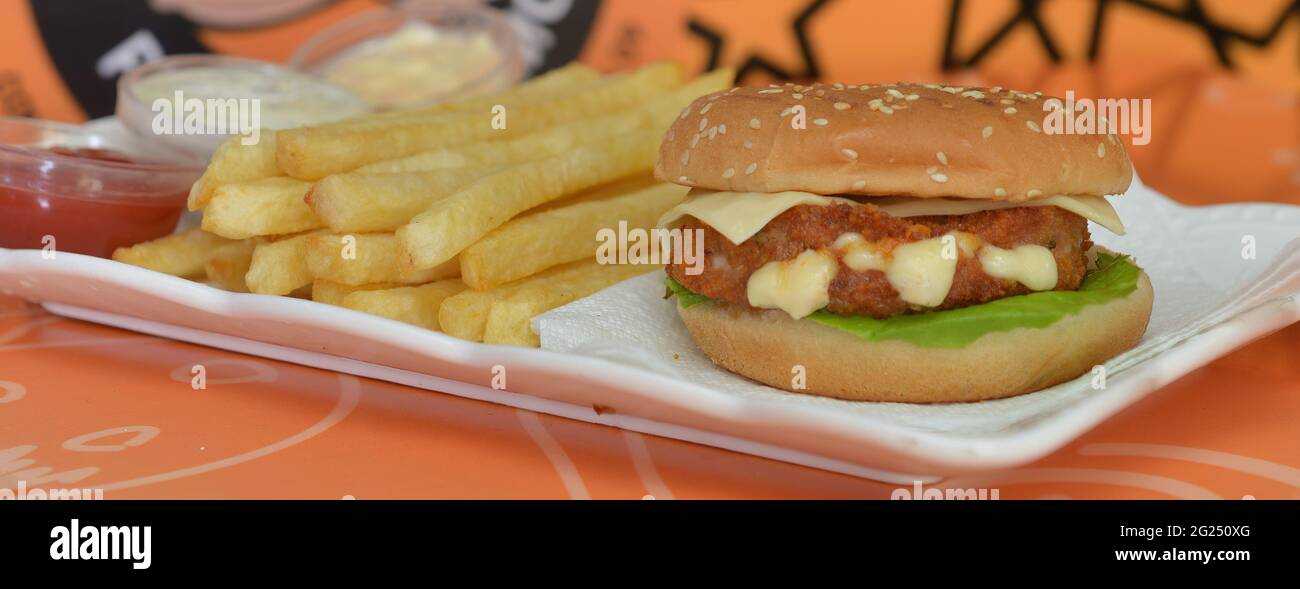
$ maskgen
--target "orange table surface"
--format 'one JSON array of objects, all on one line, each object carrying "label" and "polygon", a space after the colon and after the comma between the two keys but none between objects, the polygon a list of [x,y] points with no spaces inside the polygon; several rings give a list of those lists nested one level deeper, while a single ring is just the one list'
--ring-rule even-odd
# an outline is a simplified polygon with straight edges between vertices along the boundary
[{"label": "orange table surface", "polygon": [[[437,393],[183,343],[53,316],[20,299],[0,297],[0,487],[102,487],[106,498],[845,498],[888,498],[897,486]],[[1022,468],[948,481],[960,487],[998,488],[1001,498],[1300,498],[1300,327],[1299,323],[1254,342],[1160,390],[1049,457]],[[190,367],[205,364],[208,389],[196,391],[190,386]]]}]

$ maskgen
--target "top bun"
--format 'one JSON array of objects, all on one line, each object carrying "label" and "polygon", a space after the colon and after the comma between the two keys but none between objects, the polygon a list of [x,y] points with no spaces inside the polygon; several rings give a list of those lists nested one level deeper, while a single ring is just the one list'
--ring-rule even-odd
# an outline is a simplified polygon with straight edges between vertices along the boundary
[{"label": "top bun", "polygon": [[[793,85],[737,88],[701,97],[688,106],[665,134],[654,173],[660,180],[714,190],[760,192],[796,190],[820,194],[892,195],[1022,201],[1059,194],[1101,196],[1125,192],[1133,174],[1124,145],[1113,135],[1047,134],[1041,129],[1049,112],[1043,105],[1049,97],[999,88],[988,89],[899,83],[879,85]],[[794,105],[802,105],[806,112],[804,129],[793,128]]]}]

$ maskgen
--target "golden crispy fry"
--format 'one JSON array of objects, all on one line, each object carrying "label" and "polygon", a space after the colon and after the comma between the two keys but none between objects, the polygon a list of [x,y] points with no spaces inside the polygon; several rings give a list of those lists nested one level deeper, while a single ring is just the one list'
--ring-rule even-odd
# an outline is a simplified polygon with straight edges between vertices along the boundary
[{"label": "golden crispy fry", "polygon": [[681,87],[634,108],[589,120],[579,120],[513,139],[498,141],[482,141],[460,146],[441,148],[398,159],[369,164],[358,169],[358,173],[374,173],[424,171],[471,165],[516,164],[561,154],[579,144],[612,139],[638,128],[648,128],[662,131],[668,128],[680,111],[697,97],[729,87],[734,76],[733,69],[719,69],[705,74]]},{"label": "golden crispy fry", "polygon": [[547,99],[566,94],[571,94],[598,81],[601,77],[600,73],[577,62],[573,62],[543,74],[511,88],[490,95],[470,98],[417,109],[379,113],[361,118],[384,119],[410,119],[440,112],[474,110],[511,102],[525,102]]},{"label": "golden crispy fry", "polygon": [[242,145],[240,137],[232,137],[224,142],[214,153],[206,170],[191,190],[187,206],[191,211],[198,210],[207,205],[217,189],[228,184],[240,182],[248,182],[282,175],[276,165],[276,133],[268,132],[260,135],[258,144],[249,146]]},{"label": "golden crispy fry", "polygon": [[479,181],[452,195],[437,201],[396,232],[403,250],[414,269],[429,268],[445,262],[498,226],[524,211],[563,196],[623,177],[650,170],[654,164],[660,136],[658,132],[644,130],[632,132],[606,143],[581,145],[562,155],[519,165]]},{"label": "golden crispy fry", "polygon": [[127,247],[117,248],[112,255],[113,260],[150,269],[167,274],[184,277],[195,277],[203,275],[205,263],[219,247],[232,243],[232,241],[204,231],[197,227],[189,230]]},{"label": "golden crispy fry", "polygon": [[218,188],[203,212],[202,226],[204,230],[232,239],[243,239],[255,236],[293,234],[322,227],[321,222],[304,200],[312,183],[284,177],[276,177],[248,182],[231,183]]},{"label": "golden crispy fry", "polygon": [[377,283],[358,285],[348,285],[328,280],[318,279],[312,282],[311,297],[313,301],[340,306],[347,295],[357,291],[382,290],[396,288],[403,286],[397,283]]},{"label": "golden crispy fry", "polygon": [[390,233],[349,234],[345,235],[322,233],[308,237],[305,252],[307,266],[312,277],[351,285],[390,282],[406,285],[420,284],[457,276],[459,272],[459,264],[450,262],[424,270],[410,271],[400,257],[395,236]]},{"label": "golden crispy fry", "polygon": [[254,250],[249,270],[244,279],[250,292],[262,294],[287,295],[311,284],[313,277],[307,265],[306,256],[308,239],[319,231],[285,238],[257,245]]},{"label": "golden crispy fry", "polygon": [[368,124],[358,123],[344,127],[322,126],[280,131],[277,135],[277,166],[285,173],[296,178],[314,180],[333,173],[350,171],[367,164],[401,157],[450,145],[489,138],[502,139],[537,131],[565,122],[585,119],[624,109],[639,102],[642,96],[659,94],[681,84],[681,68],[674,64],[663,63],[647,66],[636,72],[608,77],[582,91],[545,100],[506,104],[504,129],[493,124],[497,114],[490,111],[461,111],[431,115],[427,119],[386,121],[379,119]]},{"label": "golden crispy fry", "polygon": [[459,256],[462,278],[472,289],[485,290],[522,278],[563,263],[594,258],[598,244],[597,235],[602,229],[618,231],[620,221],[629,229],[654,227],[659,217],[683,199],[689,188],[671,184],[659,184],[652,187],[630,192],[611,198],[580,203],[518,218],[496,229],[463,251]]},{"label": "golden crispy fry", "polygon": [[535,316],[588,295],[634,276],[661,269],[662,265],[602,265],[594,262],[580,262],[569,271],[556,275],[527,280],[512,289],[510,294],[492,301],[484,329],[483,341],[487,343],[534,347],[540,347],[540,338],[531,330],[530,320]]},{"label": "golden crispy fry", "polygon": [[593,262],[582,261],[555,267],[532,277],[485,291],[466,290],[445,300],[439,311],[439,322],[443,331],[455,337],[472,341],[483,341],[485,330],[492,304],[510,297],[520,288],[529,283],[540,281],[566,280],[582,274]]},{"label": "golden crispy fry", "polygon": [[459,279],[449,279],[418,286],[404,287],[382,290],[357,291],[345,296],[342,306],[355,310],[435,330],[439,329],[438,315],[440,307],[444,300],[464,290],[465,286]]},{"label": "golden crispy fry", "polygon": [[245,277],[251,265],[253,251],[258,242],[250,239],[222,246],[216,250],[204,265],[205,271],[208,281],[225,290],[235,292],[248,292]]},{"label": "golden crispy fry", "polygon": [[498,166],[471,166],[426,172],[379,174],[347,173],[331,175],[317,182],[307,196],[307,205],[324,224],[337,232],[365,232],[392,231],[404,224],[435,201],[459,190],[473,182],[499,171]]}]

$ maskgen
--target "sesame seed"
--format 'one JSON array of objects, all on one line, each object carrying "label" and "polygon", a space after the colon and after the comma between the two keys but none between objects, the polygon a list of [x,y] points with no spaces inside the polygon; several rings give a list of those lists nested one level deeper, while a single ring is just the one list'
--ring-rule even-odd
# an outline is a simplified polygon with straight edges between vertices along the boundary
[{"label": "sesame seed", "polygon": [[873,110],[878,110],[884,106],[883,100],[876,98],[878,99],[873,99],[868,102],[869,108]]},{"label": "sesame seed", "polygon": [[933,174],[937,172],[939,167],[935,166],[930,166],[926,168],[926,173],[929,174]]},{"label": "sesame seed", "polygon": [[999,86],[995,86],[989,89],[993,93],[997,93],[1001,91],[1003,87]]},{"label": "sesame seed", "polygon": [[1015,101],[1011,99],[1002,99],[1001,98],[1000,103],[1004,105],[1010,105],[1015,104]]},{"label": "sesame seed", "polygon": [[824,89],[818,89],[815,94],[819,97],[824,97],[826,93]]},{"label": "sesame seed", "polygon": [[757,163],[750,163],[745,170],[745,175],[751,175],[756,171],[757,167]]},{"label": "sesame seed", "polygon": [[689,157],[691,151],[687,150],[683,152],[681,159],[681,164],[684,166],[689,163]]},{"label": "sesame seed", "polygon": [[709,140],[713,141],[716,137],[718,132],[718,127],[710,127],[707,132]]},{"label": "sesame seed", "polygon": [[879,109],[881,113],[887,114],[891,114],[894,112],[894,108],[893,108],[889,106],[883,106]]},{"label": "sesame seed", "polygon": [[735,169],[732,167],[728,167],[723,171],[722,176],[725,179],[729,179],[735,175]]},{"label": "sesame seed", "polygon": [[678,181],[684,183],[688,181],[689,180],[687,176],[683,175],[679,176]]},{"label": "sesame seed", "polygon": [[858,156],[858,152],[849,148],[845,148],[840,150],[843,155],[849,159],[857,160]]},{"label": "sesame seed", "polygon": [[943,151],[939,151],[936,155],[937,158],[940,163],[945,166],[949,165],[948,159],[946,155]]},{"label": "sesame seed", "polygon": [[889,88],[886,92],[886,94],[892,97],[899,98],[904,98],[904,94],[898,90],[894,88]]},{"label": "sesame seed", "polygon": [[1105,143],[1098,143],[1097,154],[1099,158],[1105,158]]},{"label": "sesame seed", "polygon": [[1005,189],[1001,187],[996,187],[994,192],[995,196],[1002,197],[1006,197],[1007,193]]},{"label": "sesame seed", "polygon": [[748,126],[752,129],[757,130],[761,128],[761,121],[757,118],[751,118]]},{"label": "sesame seed", "polygon": [[758,91],[758,94],[778,94],[784,91],[780,88],[771,88]]},{"label": "sesame seed", "polygon": [[850,104],[845,102],[837,102],[832,105],[837,110],[846,110],[852,107]]},{"label": "sesame seed", "polygon": [[833,88],[837,90],[843,90],[845,89],[845,85],[843,83],[837,82],[833,84]]},{"label": "sesame seed", "polygon": [[693,148],[697,146],[700,138],[701,134],[698,133],[693,135],[690,143],[690,147]]},{"label": "sesame seed", "polygon": [[783,117],[790,115],[792,112],[792,108],[788,107],[781,112],[780,116]]},{"label": "sesame seed", "polygon": [[689,114],[690,114],[691,110],[690,106],[686,106],[681,113],[679,118],[684,120]]},{"label": "sesame seed", "polygon": [[718,127],[718,134],[723,135],[727,134],[726,133],[726,125],[721,123]]},{"label": "sesame seed", "polygon": [[919,95],[917,94],[909,94],[904,97],[908,101],[915,101],[919,99]]},{"label": "sesame seed", "polygon": [[819,126],[824,126],[828,125],[828,120],[824,118],[816,118],[818,119],[814,119],[813,123]]},{"label": "sesame seed", "polygon": [[1039,196],[1043,194],[1041,190],[1035,189],[1030,189],[1026,194],[1027,197],[1033,198]]},{"label": "sesame seed", "polygon": [[948,177],[941,173],[934,173],[929,176],[934,181],[940,183],[944,183],[948,181]]},{"label": "sesame seed", "polygon": [[712,103],[707,103],[701,108],[700,113],[702,115],[706,114],[710,109],[712,105]]},{"label": "sesame seed", "polygon": [[982,99],[986,96],[983,93],[977,90],[969,90],[962,93],[960,96],[975,99]]},{"label": "sesame seed", "polygon": [[793,92],[792,97],[797,100],[801,100],[803,98],[803,94],[799,93],[794,93]]},{"label": "sesame seed", "polygon": [[982,129],[981,133],[983,138],[987,139],[991,136],[993,132],[993,128],[991,126],[987,126]]},{"label": "sesame seed", "polygon": [[1038,124],[1033,121],[1026,121],[1026,126],[1033,131],[1037,133],[1041,133],[1041,129]]},{"label": "sesame seed", "polygon": [[753,145],[752,141],[746,140],[743,144],[744,149],[752,149]]},{"label": "sesame seed", "polygon": [[702,131],[706,128],[708,123],[708,119],[705,117],[706,118],[701,118],[701,119],[698,126],[698,131]]},{"label": "sesame seed", "polygon": [[1017,109],[1013,107],[1009,107],[1004,110],[1004,113],[1009,114],[1007,115],[1016,114],[1017,110]]},{"label": "sesame seed", "polygon": [[856,180],[852,186],[853,190],[863,190],[866,186],[866,180]]}]

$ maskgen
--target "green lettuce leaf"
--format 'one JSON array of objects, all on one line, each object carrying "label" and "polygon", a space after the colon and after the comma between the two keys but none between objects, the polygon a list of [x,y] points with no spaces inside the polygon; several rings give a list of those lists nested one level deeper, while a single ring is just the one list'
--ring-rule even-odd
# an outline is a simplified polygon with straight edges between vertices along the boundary
[{"label": "green lettuce leaf", "polygon": [[[1046,291],[1000,299],[979,305],[957,309],[900,315],[884,319],[875,319],[863,316],[841,315],[819,311],[805,318],[840,330],[869,341],[902,340],[924,347],[961,348],[989,333],[1012,330],[1020,327],[1043,328],[1080,311],[1085,307],[1123,298],[1135,291],[1141,271],[1128,257],[1098,253],[1097,268],[1086,274],[1079,289],[1075,291]],[[710,300],[668,277],[668,287],[684,308]]]}]

